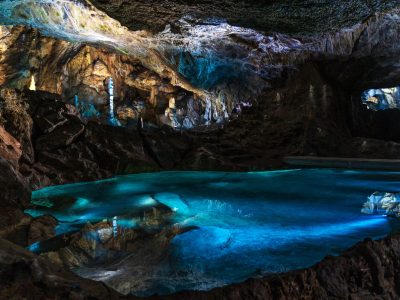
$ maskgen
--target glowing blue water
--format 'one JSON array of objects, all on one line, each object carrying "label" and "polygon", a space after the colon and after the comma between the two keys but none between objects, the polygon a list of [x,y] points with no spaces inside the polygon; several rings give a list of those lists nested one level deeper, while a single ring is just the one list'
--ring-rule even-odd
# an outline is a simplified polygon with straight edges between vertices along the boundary
[{"label": "glowing blue water", "polygon": [[[46,197],[53,199],[72,195],[77,199],[67,207],[54,207],[29,211],[35,215],[50,212],[60,219],[67,221],[78,220],[75,225],[88,220],[93,221],[118,215],[120,221],[132,212],[155,205],[158,201],[168,205],[175,211],[174,222],[184,225],[195,225],[199,228],[177,236],[170,247],[167,267],[151,276],[153,283],[148,290],[138,290],[137,294],[144,295],[156,292],[171,292],[184,289],[208,289],[272,272],[278,272],[307,267],[319,261],[328,254],[335,255],[367,237],[379,238],[400,228],[399,221],[381,216],[363,215],[360,210],[367,197],[376,191],[400,192],[400,173],[388,172],[309,169],[271,172],[237,173],[207,172],[170,172],[132,175],[99,182],[48,188],[35,192],[32,198],[37,200]],[[63,231],[72,229],[64,224]]]}]

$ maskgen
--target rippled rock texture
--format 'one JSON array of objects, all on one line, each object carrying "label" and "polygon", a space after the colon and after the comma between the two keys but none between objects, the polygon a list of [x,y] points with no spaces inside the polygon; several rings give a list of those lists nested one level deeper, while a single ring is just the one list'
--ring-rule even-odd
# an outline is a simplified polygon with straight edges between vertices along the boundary
[{"label": "rippled rock texture", "polygon": [[266,31],[289,32],[295,33],[304,32],[314,33],[340,29],[361,21],[375,12],[395,7],[395,1],[347,1],[343,3],[325,2],[309,0],[303,1],[268,0],[260,2],[254,1],[243,1],[239,2],[226,0],[216,2],[208,1],[134,1],[124,0],[120,1],[104,0],[93,0],[93,4],[133,30],[148,29],[152,31],[163,31],[166,25],[174,22],[186,15],[193,15],[201,19],[219,18],[226,19],[229,23],[243,27]]}]

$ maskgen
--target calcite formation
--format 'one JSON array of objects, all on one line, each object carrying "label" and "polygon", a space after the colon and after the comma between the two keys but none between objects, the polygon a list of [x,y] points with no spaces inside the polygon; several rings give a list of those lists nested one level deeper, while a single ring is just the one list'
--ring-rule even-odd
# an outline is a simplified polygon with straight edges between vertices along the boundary
[{"label": "calcite formation", "polygon": [[387,193],[380,192],[376,192],[368,197],[368,202],[364,203],[363,207],[361,211],[366,214],[383,214],[394,217],[400,217],[400,201],[398,193],[393,193],[385,192]]}]

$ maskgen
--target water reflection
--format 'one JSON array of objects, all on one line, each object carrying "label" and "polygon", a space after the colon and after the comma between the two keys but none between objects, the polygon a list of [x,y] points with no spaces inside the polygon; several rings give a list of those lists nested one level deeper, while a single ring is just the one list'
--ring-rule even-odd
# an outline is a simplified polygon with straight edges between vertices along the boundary
[{"label": "water reflection", "polygon": [[232,173],[214,172],[168,172],[122,176],[111,180],[47,188],[33,193],[32,207],[27,211],[35,216],[50,213],[61,221],[57,231],[64,238],[31,246],[32,250],[42,252],[55,251],[81,276],[102,281],[123,293],[132,293],[143,296],[158,293],[170,293],[184,289],[203,290],[271,273],[307,267],[319,261],[328,254],[337,254],[366,237],[379,238],[400,228],[399,221],[379,215],[364,215],[360,209],[370,195],[377,190],[399,192],[400,173],[392,172],[353,171],[308,169],[271,172]]}]

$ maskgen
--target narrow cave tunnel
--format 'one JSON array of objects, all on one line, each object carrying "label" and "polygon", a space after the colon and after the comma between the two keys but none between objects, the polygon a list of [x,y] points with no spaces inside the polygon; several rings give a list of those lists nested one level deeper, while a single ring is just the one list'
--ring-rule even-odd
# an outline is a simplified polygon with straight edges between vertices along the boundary
[{"label": "narrow cave tunnel", "polygon": [[397,1],[370,1],[354,0],[341,3],[314,1],[211,1],[0,0],[0,194],[0,299],[400,299],[400,235],[400,125],[400,46],[400,7]]}]

